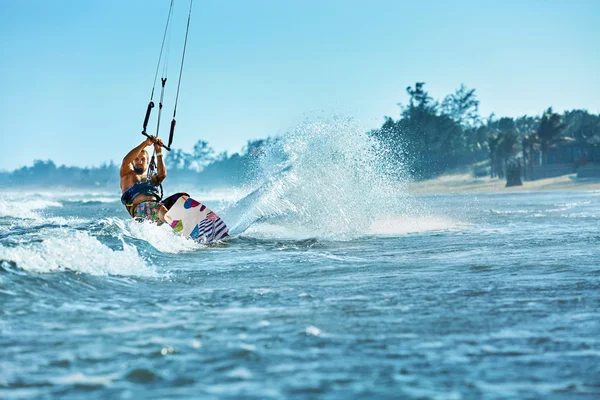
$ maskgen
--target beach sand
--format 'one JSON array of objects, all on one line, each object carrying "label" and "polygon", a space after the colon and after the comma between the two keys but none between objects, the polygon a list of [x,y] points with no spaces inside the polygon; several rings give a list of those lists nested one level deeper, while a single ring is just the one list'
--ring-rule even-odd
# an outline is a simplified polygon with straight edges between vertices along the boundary
[{"label": "beach sand", "polygon": [[506,187],[506,180],[502,179],[486,177],[478,178],[474,178],[470,173],[446,175],[437,178],[425,181],[411,183],[408,187],[410,193],[415,194],[458,193],[479,193],[504,192],[509,193],[513,192],[556,191],[587,190],[600,190],[600,178],[589,178],[579,179],[573,174],[552,178],[542,179],[534,181],[523,181],[523,186]]}]

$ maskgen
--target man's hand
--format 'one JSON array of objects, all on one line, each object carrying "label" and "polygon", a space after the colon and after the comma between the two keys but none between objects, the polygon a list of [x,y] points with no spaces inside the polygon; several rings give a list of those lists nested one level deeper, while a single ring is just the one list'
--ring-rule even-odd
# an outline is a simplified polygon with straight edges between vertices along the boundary
[{"label": "man's hand", "polygon": [[154,143],[154,147],[156,151],[156,152],[160,152],[163,145],[163,143],[161,139],[157,138],[156,137]]},{"label": "man's hand", "polygon": [[152,136],[147,137],[147,138],[144,142],[145,145],[148,146],[152,145],[152,144],[156,143],[156,137],[151,135]]}]

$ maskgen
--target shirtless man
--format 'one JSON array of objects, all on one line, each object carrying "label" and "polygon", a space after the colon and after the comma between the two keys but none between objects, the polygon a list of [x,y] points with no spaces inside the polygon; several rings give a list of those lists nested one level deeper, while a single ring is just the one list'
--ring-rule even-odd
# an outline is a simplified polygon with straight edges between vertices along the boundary
[{"label": "shirtless man", "polygon": [[[166,207],[160,203],[160,196],[158,187],[166,177],[166,170],[161,150],[163,144],[161,140],[151,135],[143,142],[132,150],[124,157],[120,171],[120,185],[122,192],[121,200],[130,215],[137,220],[151,220],[155,222],[165,222],[164,216],[167,211]],[[149,163],[148,153],[145,148],[153,144],[156,152],[158,173],[150,177],[147,176],[147,170]]]}]

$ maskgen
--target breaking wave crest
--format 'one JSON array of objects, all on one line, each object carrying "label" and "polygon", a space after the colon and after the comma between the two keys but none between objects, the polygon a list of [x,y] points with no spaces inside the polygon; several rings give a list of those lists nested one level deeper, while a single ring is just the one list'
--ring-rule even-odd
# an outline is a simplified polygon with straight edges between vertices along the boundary
[{"label": "breaking wave crest", "polygon": [[167,225],[158,226],[157,224],[148,221],[140,223],[132,219],[124,220],[117,218],[110,218],[99,221],[99,223],[102,227],[100,232],[113,236],[117,236],[124,235],[145,241],[158,250],[164,253],[178,253],[197,250],[201,248],[206,248],[206,245],[198,243],[190,239],[177,234]]},{"label": "breaking wave crest", "polygon": [[139,254],[135,246],[128,244],[121,240],[122,249],[112,249],[84,231],[75,231],[62,228],[55,230],[52,235],[48,235],[42,239],[23,243],[18,246],[8,246],[0,244],[0,260],[14,265],[28,272],[43,273],[69,271],[94,275],[145,276],[155,276],[156,272],[149,266]]},{"label": "breaking wave crest", "polygon": [[30,199],[24,200],[22,199],[0,198],[0,217],[16,218],[23,219],[41,219],[42,217],[39,212],[40,211],[52,207],[62,207],[61,203],[53,200],[37,199]]}]

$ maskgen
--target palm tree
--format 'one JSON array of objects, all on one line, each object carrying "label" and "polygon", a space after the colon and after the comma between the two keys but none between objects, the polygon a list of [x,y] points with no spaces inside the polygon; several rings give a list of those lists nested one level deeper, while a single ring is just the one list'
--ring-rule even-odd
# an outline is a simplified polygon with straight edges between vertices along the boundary
[{"label": "palm tree", "polygon": [[562,122],[561,116],[553,112],[551,107],[546,111],[541,120],[537,132],[537,136],[540,142],[542,154],[542,160],[543,164],[547,164],[547,154],[548,148],[560,138],[564,130],[565,126]]},{"label": "palm tree", "polygon": [[532,135],[527,135],[522,138],[522,145],[524,164],[525,180],[532,180],[533,175],[534,161],[534,154],[538,154],[536,153],[538,146],[535,130],[530,134]]},{"label": "palm tree", "polygon": [[501,133],[498,137],[499,141],[496,147],[496,151],[498,159],[503,171],[507,171],[508,167],[508,161],[514,156],[518,149],[518,142],[519,144],[518,135],[516,130],[509,130]]}]

